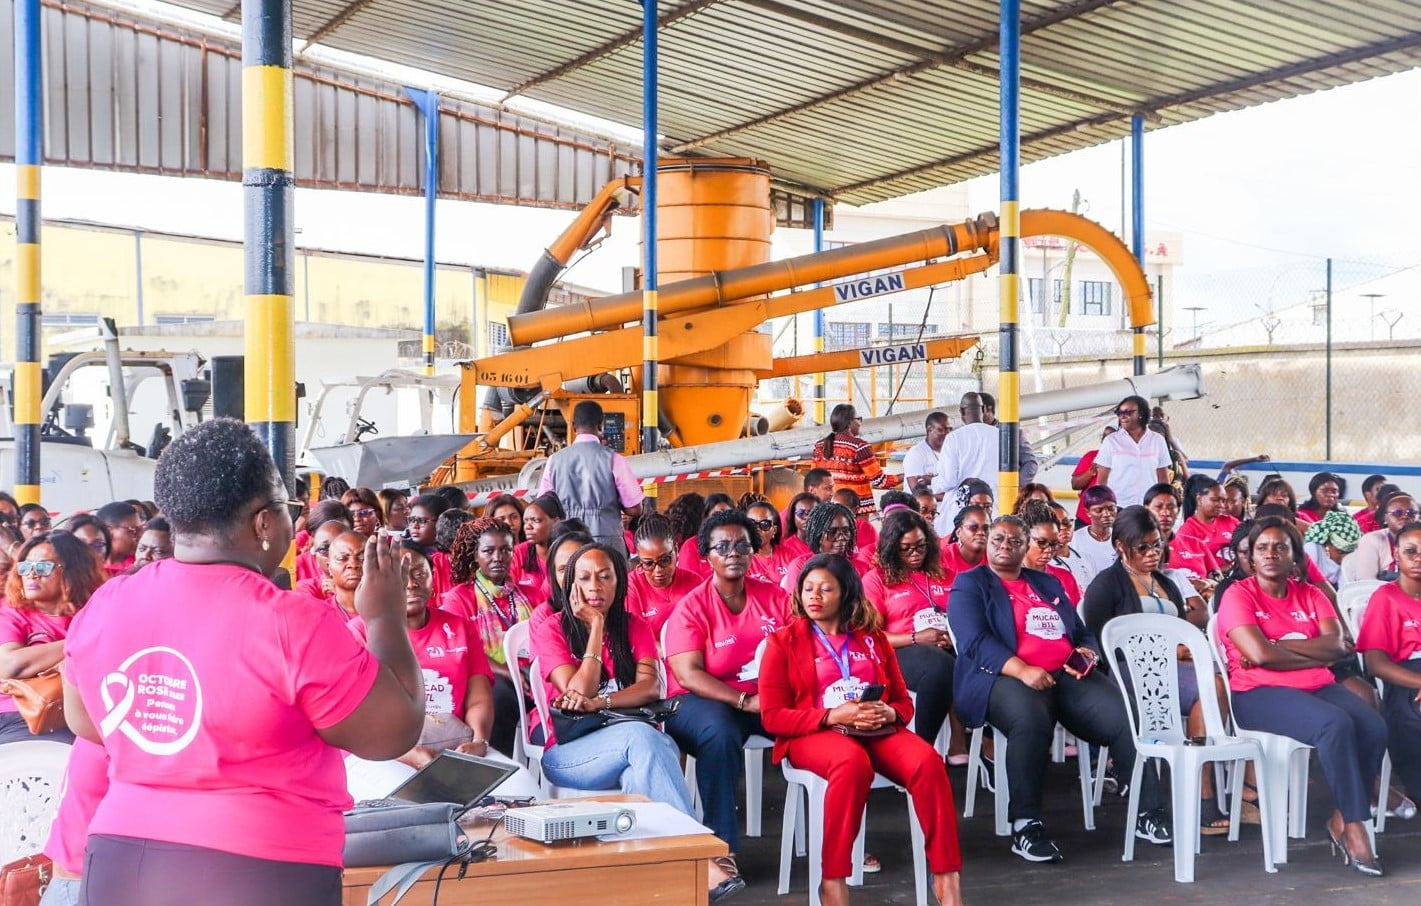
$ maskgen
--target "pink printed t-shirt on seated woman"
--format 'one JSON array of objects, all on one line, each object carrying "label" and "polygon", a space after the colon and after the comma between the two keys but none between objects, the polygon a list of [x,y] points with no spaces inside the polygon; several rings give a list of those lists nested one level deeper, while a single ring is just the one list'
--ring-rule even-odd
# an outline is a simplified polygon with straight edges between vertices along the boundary
[{"label": "pink printed t-shirt on seated woman", "polygon": [[[580,667],[584,652],[572,652],[561,627],[561,614],[548,609],[539,609],[530,622],[530,655],[539,661],[539,669],[543,676],[532,679],[543,683],[549,708],[560,694],[550,677],[558,667],[566,665]],[[657,660],[658,652],[655,640],[648,625],[638,617],[627,613],[629,642],[634,660]],[[597,694],[610,694],[620,690],[621,686],[613,675],[613,657],[609,638],[604,634],[601,653],[602,663],[602,680]],[[545,728],[546,746],[556,745],[554,729],[550,726]],[[535,716],[540,723],[540,714]]]},{"label": "pink printed t-shirt on seated woman", "polygon": [[629,578],[626,596],[626,607],[628,612],[645,619],[655,638],[659,638],[663,627],[684,598],[705,580],[701,577],[676,566],[670,585],[664,588],[655,587],[647,578],[645,571],[639,568],[632,571]]},{"label": "pink printed t-shirt on seated woman", "polygon": [[1397,663],[1421,657],[1421,603],[1412,598],[1392,582],[1377,588],[1371,596],[1357,635],[1356,646],[1358,651],[1378,650]]},{"label": "pink printed t-shirt on seated woman", "polygon": [[316,729],[334,726],[354,712],[372,688],[380,667],[332,608],[305,595],[284,591],[253,570],[230,564],[196,565],[168,559],[104,584],[77,615],[66,645],[66,680],[77,688],[110,756],[110,788],[95,815],[89,832],[184,844],[268,860],[340,866],[344,837],[342,812],[351,806],[341,752],[323,742]]},{"label": "pink printed t-shirt on seated woman", "polygon": [[[481,641],[478,628],[472,621],[430,606],[427,610],[429,618],[423,628],[408,631],[409,638],[422,672],[426,698],[426,713],[432,715],[451,714],[462,721],[465,717],[465,701],[470,678],[479,674],[493,682],[493,673]],[[363,645],[367,640],[364,620],[356,616],[347,625]]]},{"label": "pink printed t-shirt on seated woman", "polygon": [[[0,603],[0,645],[14,643],[23,647],[65,639],[71,626],[73,615],[56,616],[47,614],[34,608],[16,608]],[[13,697],[6,694],[0,694],[0,713],[15,712],[18,708]]]},{"label": "pink printed t-shirt on seated woman", "polygon": [[1002,580],[1011,600],[1017,637],[1016,655],[1028,664],[1052,672],[1062,669],[1074,649],[1059,612],[1049,603],[1043,600],[1025,579]]},{"label": "pink printed t-shirt on seated woman", "polygon": [[952,583],[950,578],[935,578],[922,573],[912,573],[905,582],[891,586],[885,585],[882,573],[876,568],[866,575],[863,581],[865,597],[878,608],[885,621],[884,632],[896,634],[911,633],[927,629],[947,630],[946,611]]},{"label": "pink printed t-shirt on seated woman", "polygon": [[[860,633],[851,633],[843,635],[827,635],[822,638],[811,630],[815,638],[815,670],[818,699],[823,707],[831,709],[851,699],[856,700],[864,687],[878,682],[877,655],[873,639]],[[842,664],[846,658],[849,676],[844,676]]]},{"label": "pink printed t-shirt on seated woman", "polygon": [[[766,637],[788,621],[788,598],[781,589],[770,584],[747,578],[744,582],[746,601],[744,609],[738,614],[732,614],[726,607],[711,578],[703,582],[681,602],[665,626],[665,657],[696,651],[703,652],[705,672],[737,691],[755,695],[758,689],[759,657]],[[668,698],[688,692],[678,683],[673,670],[667,669]]]},{"label": "pink printed t-shirt on seated woman", "polygon": [[1217,613],[1217,630],[1227,656],[1230,684],[1235,694],[1268,685],[1311,692],[1332,684],[1336,679],[1326,665],[1296,670],[1274,670],[1256,666],[1244,668],[1242,655],[1229,637],[1231,631],[1243,625],[1256,625],[1270,643],[1283,639],[1309,639],[1321,636],[1320,621],[1337,618],[1336,611],[1324,595],[1313,586],[1289,580],[1284,599],[1274,598],[1263,591],[1254,577],[1232,583],[1225,592]]}]

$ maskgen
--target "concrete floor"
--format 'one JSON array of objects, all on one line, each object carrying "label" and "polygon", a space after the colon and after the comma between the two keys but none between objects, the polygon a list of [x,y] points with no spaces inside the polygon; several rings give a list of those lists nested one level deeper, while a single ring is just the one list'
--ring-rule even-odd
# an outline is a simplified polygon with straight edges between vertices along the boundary
[{"label": "concrete floor", "polygon": [[[1096,816],[1096,831],[1083,829],[1073,763],[1050,766],[1044,822],[1064,854],[1064,862],[1052,865],[1033,865],[1010,853],[1010,840],[993,835],[991,793],[979,791],[976,817],[959,823],[964,856],[963,891],[968,906],[1141,904],[1202,903],[1253,906],[1264,904],[1414,904],[1421,900],[1421,817],[1409,822],[1391,819],[1378,844],[1388,876],[1372,880],[1342,867],[1340,858],[1332,858],[1322,824],[1332,805],[1315,763],[1309,792],[1308,838],[1289,841],[1288,862],[1274,874],[1264,873],[1259,827],[1245,824],[1239,842],[1230,844],[1226,836],[1206,837],[1196,862],[1196,882],[1184,885],[1173,881],[1173,850],[1139,841],[1134,863],[1122,863],[1125,799],[1107,794]],[[899,792],[884,789],[871,794],[867,847],[884,865],[852,894],[855,904],[914,904],[905,799]],[[750,886],[726,902],[730,906],[785,906],[807,903],[807,861],[796,859],[788,896],[775,895],[785,783],[778,769],[767,764],[763,837],[744,841],[738,863]],[[960,816],[965,767],[950,769]]]}]

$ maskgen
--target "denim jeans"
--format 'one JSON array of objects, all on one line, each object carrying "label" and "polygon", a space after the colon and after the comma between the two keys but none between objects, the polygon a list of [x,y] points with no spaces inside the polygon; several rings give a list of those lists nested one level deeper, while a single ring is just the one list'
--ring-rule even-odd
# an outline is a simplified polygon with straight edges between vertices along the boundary
[{"label": "denim jeans", "polygon": [[693,813],[689,794],[681,771],[677,747],[670,737],[647,723],[625,722],[604,727],[568,743],[558,743],[545,750],[541,763],[543,771],[552,782],[559,786],[592,791],[618,789],[622,792],[640,794],[653,800],[666,803],[689,815]]},{"label": "denim jeans", "polygon": [[54,878],[47,887],[40,901],[39,906],[78,906],[81,881],[77,879],[61,878]]},{"label": "denim jeans", "polygon": [[736,807],[736,791],[744,772],[744,745],[749,735],[767,736],[758,714],[743,712],[727,704],[687,693],[678,697],[678,711],[666,723],[666,731],[686,753],[696,758],[696,779],[704,810],[704,822],[729,848],[732,854],[738,852],[739,834]]}]

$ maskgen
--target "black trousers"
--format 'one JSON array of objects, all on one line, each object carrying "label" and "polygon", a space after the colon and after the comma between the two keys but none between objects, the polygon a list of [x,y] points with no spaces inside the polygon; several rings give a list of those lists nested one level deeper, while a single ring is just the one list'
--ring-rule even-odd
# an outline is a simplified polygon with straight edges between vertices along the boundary
[{"label": "black trousers", "polygon": [[258,859],[189,845],[104,835],[91,835],[88,841],[79,900],[80,906],[248,906],[340,906],[342,899],[342,871],[339,867]]},{"label": "black trousers", "polygon": [[522,715],[519,708],[516,689],[511,684],[515,681],[496,674],[492,686],[494,718],[489,741],[490,747],[511,758],[518,725]]},{"label": "black trousers", "polygon": [[[1405,786],[1412,799],[1421,798],[1421,706],[1416,702],[1417,690],[1385,683],[1381,710],[1387,726],[1388,736],[1388,749],[1391,755],[1393,771]],[[1421,673],[1421,661],[1411,660],[1402,662],[1398,665],[1412,672]]]},{"label": "black trousers", "polygon": [[[1055,725],[1059,723],[1081,740],[1108,747],[1118,775],[1124,781],[1131,777],[1136,757],[1133,729],[1119,692],[1110,678],[1096,671],[1079,680],[1061,671],[1055,673],[1056,685],[1044,690],[1033,690],[1015,678],[998,676],[988,699],[987,720],[1007,736],[1006,768],[1010,801],[1008,813],[1010,821],[1041,818],[1041,794]],[[1141,813],[1152,811],[1163,804],[1156,771],[1142,771],[1139,805]]]},{"label": "black trousers", "polygon": [[934,646],[909,645],[895,650],[906,685],[915,693],[915,729],[917,734],[931,745],[935,743],[953,702],[953,672],[957,657],[952,651]]}]

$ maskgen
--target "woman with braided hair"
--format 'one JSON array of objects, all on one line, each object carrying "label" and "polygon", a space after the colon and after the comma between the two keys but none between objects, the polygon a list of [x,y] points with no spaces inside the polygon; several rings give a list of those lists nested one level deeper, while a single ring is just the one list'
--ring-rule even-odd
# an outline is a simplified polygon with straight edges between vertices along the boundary
[{"label": "woman with braided hair", "polygon": [[667,507],[666,517],[670,522],[678,549],[677,566],[704,579],[709,575],[709,567],[699,555],[695,541],[701,525],[707,514],[706,498],[694,492],[689,492],[678,497]]},{"label": "woman with braided hair", "polygon": [[455,586],[439,599],[441,609],[472,621],[477,627],[486,657],[493,672],[493,727],[488,740],[495,749],[510,755],[520,715],[514,682],[522,682],[515,673],[517,666],[506,663],[503,647],[504,633],[516,624],[530,618],[534,605],[511,578],[514,545],[512,534],[504,524],[486,516],[467,521],[458,529],[450,556],[451,570]]},{"label": "woman with braided hair", "polygon": [[816,554],[834,554],[849,560],[855,572],[862,576],[871,569],[872,564],[858,556],[854,549],[855,531],[855,517],[852,511],[841,504],[829,502],[816,505],[806,521],[805,530],[806,541],[813,553],[797,558],[790,568],[782,585],[786,592],[792,594],[801,568]]},{"label": "woman with braided hair", "polygon": [[671,522],[661,514],[649,514],[642,517],[633,538],[626,603],[628,611],[646,621],[655,636],[659,639],[662,628],[682,599],[704,581],[700,576],[677,566],[677,546]]},{"label": "woman with braided hair", "polygon": [[831,433],[814,446],[813,467],[827,469],[831,474],[835,488],[846,488],[854,491],[860,502],[856,516],[871,517],[875,511],[873,488],[887,489],[897,487],[900,483],[899,477],[884,472],[872,447],[858,436],[861,420],[852,404],[839,404],[831,411],[830,420]]}]

